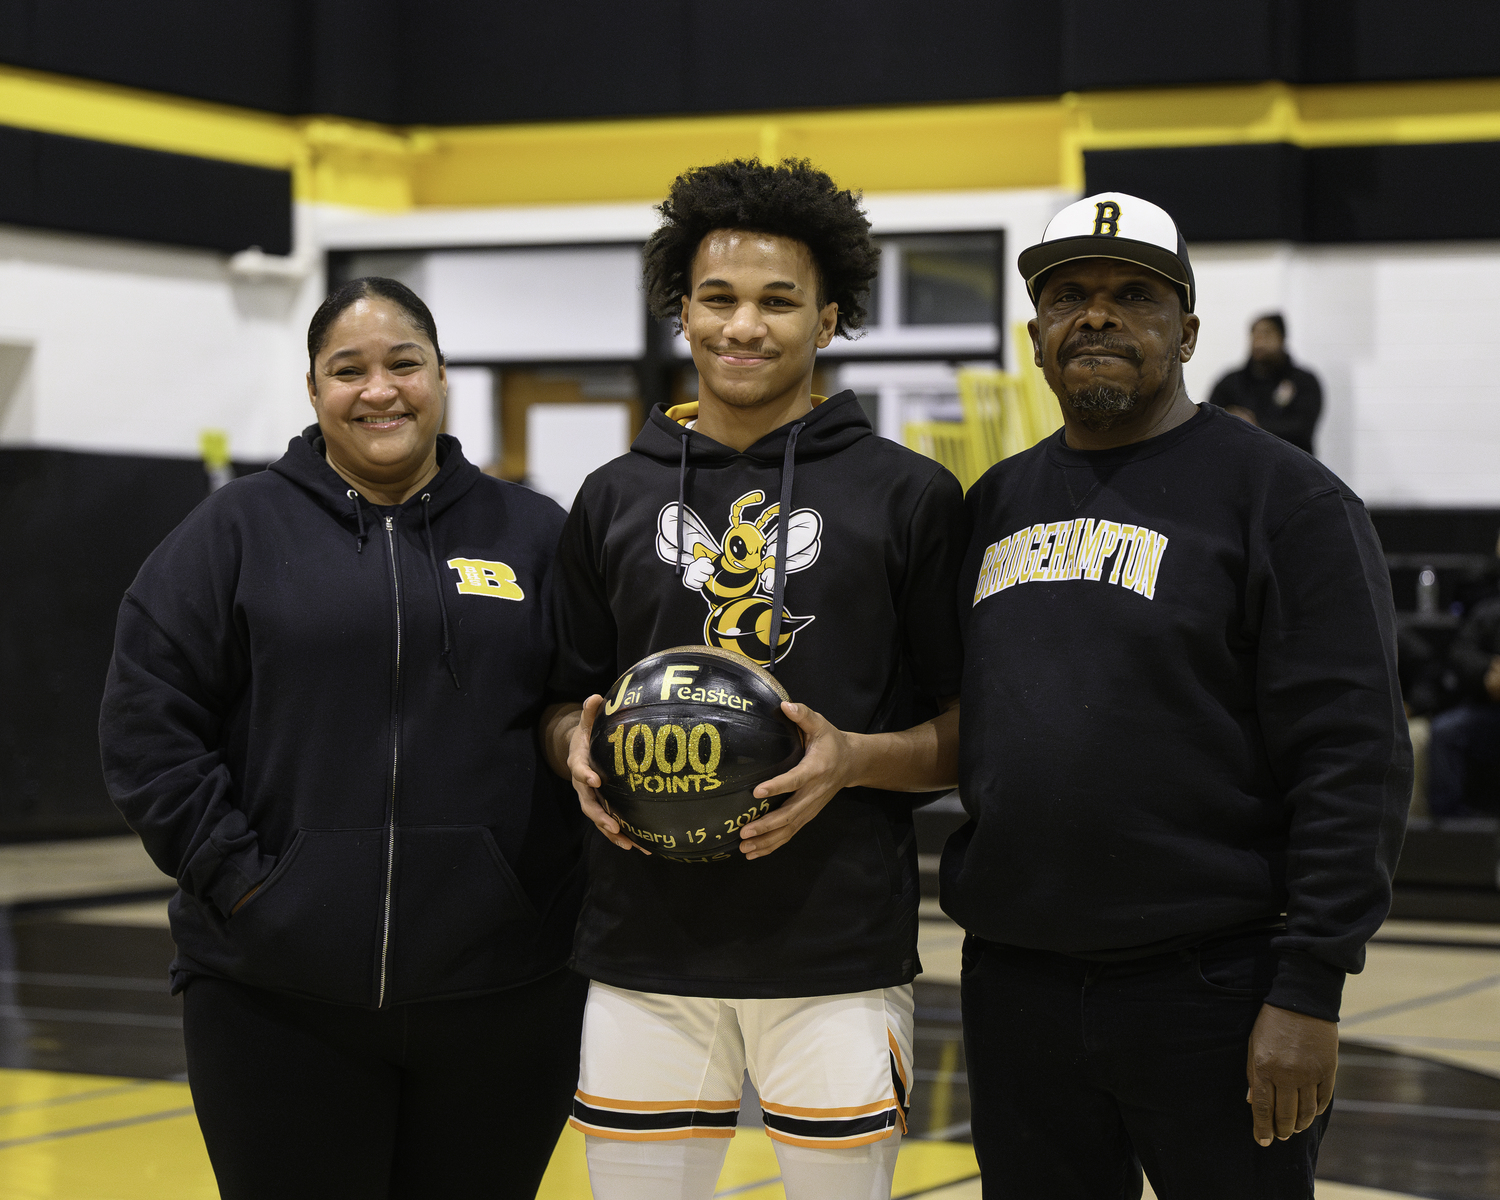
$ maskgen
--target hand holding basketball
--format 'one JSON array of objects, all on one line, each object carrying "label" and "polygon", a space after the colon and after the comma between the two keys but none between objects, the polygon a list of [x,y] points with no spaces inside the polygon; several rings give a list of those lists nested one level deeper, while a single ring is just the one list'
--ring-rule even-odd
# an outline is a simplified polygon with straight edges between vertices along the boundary
[{"label": "hand holding basketball", "polygon": [[757,786],[753,794],[759,799],[790,792],[791,798],[766,816],[741,828],[741,850],[750,859],[763,857],[783,845],[819,813],[840,790],[857,782],[858,755],[853,737],[835,727],[820,714],[801,704],[784,702],[781,709],[802,730],[806,749],[801,761],[792,769]]},{"label": "hand holding basketball", "polygon": [[567,762],[572,782],[578,794],[581,811],[610,842],[623,849],[639,849],[643,853],[651,853],[621,835],[620,827],[601,803],[595,790],[602,783],[591,761],[589,747],[594,722],[604,702],[601,695],[595,694],[586,700],[570,739]]}]

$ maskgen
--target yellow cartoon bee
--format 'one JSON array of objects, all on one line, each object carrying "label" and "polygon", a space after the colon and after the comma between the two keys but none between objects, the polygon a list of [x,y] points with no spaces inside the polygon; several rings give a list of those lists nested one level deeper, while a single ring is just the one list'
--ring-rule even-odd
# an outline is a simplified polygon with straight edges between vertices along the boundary
[{"label": "yellow cartoon bee", "polygon": [[[764,503],[765,494],[757,489],[741,496],[731,505],[729,525],[721,544],[691,507],[670,503],[659,512],[657,552],[662,561],[681,568],[683,586],[701,593],[711,608],[704,625],[704,643],[738,652],[764,666],[772,661],[770,638],[776,564],[780,538],[779,503],[766,507],[753,522],[746,519],[745,510]],[[821,549],[821,516],[813,509],[794,510],[787,524],[785,571],[790,575],[814,564]],[[789,651],[797,631],[815,618],[794,616],[783,609],[776,656],[778,660]]]}]

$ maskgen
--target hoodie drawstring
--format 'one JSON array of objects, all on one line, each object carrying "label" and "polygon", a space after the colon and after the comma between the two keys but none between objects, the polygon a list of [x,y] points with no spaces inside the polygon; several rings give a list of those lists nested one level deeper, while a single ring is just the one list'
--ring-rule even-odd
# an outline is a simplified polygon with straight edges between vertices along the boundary
[{"label": "hoodie drawstring", "polygon": [[450,658],[451,651],[449,622],[442,576],[438,564],[430,523],[430,509],[431,493],[424,493],[421,498],[426,544],[439,604],[442,633],[442,648],[439,661],[448,669],[456,689],[461,690],[460,682]]},{"label": "hoodie drawstring", "polygon": [[792,427],[787,440],[782,466],[778,523],[778,541],[774,579],[770,633],[770,659],[766,669],[774,675],[778,656],[787,570],[786,565],[789,554],[790,528],[795,460],[795,448],[799,433],[805,426],[800,422]]},{"label": "hoodie drawstring", "polygon": [[679,489],[677,513],[676,546],[676,573],[680,578],[685,572],[685,565],[683,561],[683,541],[685,510],[685,485],[690,434],[684,431],[681,436],[681,454],[679,470]]},{"label": "hoodie drawstring", "polygon": [[359,493],[353,488],[347,490],[346,495],[351,499],[358,526],[356,541],[357,553],[362,554],[363,545],[367,539]]}]

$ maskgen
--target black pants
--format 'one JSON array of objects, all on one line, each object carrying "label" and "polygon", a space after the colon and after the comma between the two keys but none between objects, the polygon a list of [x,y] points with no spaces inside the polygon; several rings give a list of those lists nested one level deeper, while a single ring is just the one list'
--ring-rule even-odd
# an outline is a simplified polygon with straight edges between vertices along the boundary
[{"label": "black pants", "polygon": [[1023,1200],[1136,1200],[1141,1194],[1141,1166],[1162,1200],[1311,1200],[1317,1150],[1329,1113],[1302,1133],[1264,1148],[1254,1143],[1246,1077],[1247,1042],[1276,962],[1265,934],[1206,949],[1123,963],[1099,963],[983,942],[971,935],[963,948],[962,1005],[974,1140],[987,1200],[1008,1196]]},{"label": "black pants", "polygon": [[588,982],[566,970],[529,985],[470,998],[417,1003],[376,1011],[318,1002],[211,978],[196,977],[184,992],[184,1024],[191,1093],[223,1200],[403,1200],[434,1197],[532,1200],[567,1116],[578,1073],[581,1020]]}]

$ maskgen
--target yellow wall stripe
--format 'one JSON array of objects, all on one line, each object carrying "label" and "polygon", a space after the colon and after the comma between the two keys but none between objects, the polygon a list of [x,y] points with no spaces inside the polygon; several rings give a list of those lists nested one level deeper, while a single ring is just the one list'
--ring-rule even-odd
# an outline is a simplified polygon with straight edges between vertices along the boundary
[{"label": "yellow wall stripe", "polygon": [[735,156],[809,156],[845,184],[876,192],[1082,186],[1082,151],[1282,141],[1308,146],[1500,140],[1500,80],[1295,87],[1278,83],[1072,94],[1057,98],[956,105],[493,126],[397,128],[333,117],[286,117],[0,65],[0,124],[291,170],[298,199],[393,211],[420,206],[468,206],[641,200],[660,197],[673,177],[688,166]]},{"label": "yellow wall stripe", "polygon": [[285,169],[294,166],[301,151],[299,132],[291,118],[0,65],[0,124],[46,132]]},{"label": "yellow wall stripe", "polygon": [[1051,186],[1063,176],[1062,139],[1069,113],[1058,101],[757,115],[426,129],[415,132],[414,197],[417,204],[470,205],[656,199],[684,167],[736,156],[807,156],[849,185],[882,191]]}]

